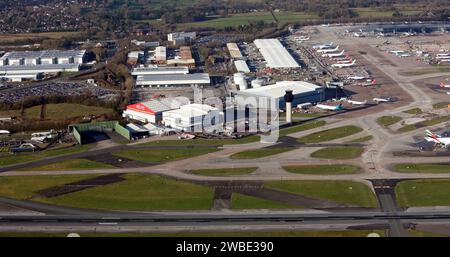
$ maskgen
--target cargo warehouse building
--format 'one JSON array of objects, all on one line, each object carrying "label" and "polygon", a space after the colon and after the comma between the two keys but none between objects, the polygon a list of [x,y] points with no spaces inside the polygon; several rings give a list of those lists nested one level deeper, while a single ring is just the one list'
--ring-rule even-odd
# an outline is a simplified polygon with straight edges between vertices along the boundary
[{"label": "cargo warehouse building", "polygon": [[279,108],[283,110],[285,106],[284,97],[286,90],[292,90],[294,98],[292,103],[293,107],[299,104],[310,102],[313,103],[320,102],[325,100],[325,88],[320,86],[315,85],[311,83],[302,81],[280,81],[275,84],[254,88],[248,89],[241,91],[236,92],[236,96],[245,98],[250,97],[261,97],[274,98],[279,100]]},{"label": "cargo warehouse building", "polygon": [[299,65],[287,50],[281,43],[278,39],[256,39],[254,42],[256,46],[260,52],[263,56],[266,62],[266,66],[270,68],[299,68]]},{"label": "cargo warehouse building", "polygon": [[46,50],[42,51],[19,51],[9,52],[3,55],[0,59],[0,78],[2,78],[13,81],[21,81],[25,79],[29,79],[33,80],[40,79],[45,74],[63,72],[78,72],[80,67],[85,62],[85,50],[70,50],[66,51],[52,50]]}]

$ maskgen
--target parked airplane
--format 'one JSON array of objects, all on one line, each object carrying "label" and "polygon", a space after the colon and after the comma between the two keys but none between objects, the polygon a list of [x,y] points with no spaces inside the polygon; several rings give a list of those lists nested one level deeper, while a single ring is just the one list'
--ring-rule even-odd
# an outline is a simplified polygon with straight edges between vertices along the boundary
[{"label": "parked airplane", "polygon": [[367,78],[366,83],[362,83],[358,84],[357,85],[365,87],[368,86],[372,86],[376,85],[376,81],[375,79],[371,80],[372,79],[368,79]]},{"label": "parked airplane", "polygon": [[436,54],[436,59],[450,59],[450,53],[446,53],[444,54]]},{"label": "parked airplane", "polygon": [[380,102],[390,102],[390,100],[389,99],[381,98],[373,98],[373,100],[379,103]]},{"label": "parked airplane", "polygon": [[344,109],[341,104],[336,106],[331,106],[322,104],[318,104],[315,106],[321,109],[335,111],[343,110]]},{"label": "parked airplane", "polygon": [[361,101],[348,100],[347,102],[353,105],[365,105],[367,104],[367,100],[360,102]]},{"label": "parked airplane", "polygon": [[321,44],[313,45],[313,49],[322,49],[334,47],[332,46],[334,45],[333,42],[331,42],[327,44]]},{"label": "parked airplane", "polygon": [[306,36],[299,36],[301,37],[295,38],[299,41],[306,41],[310,39],[310,37],[309,36],[305,37]]},{"label": "parked airplane", "polygon": [[432,131],[426,130],[426,135],[425,139],[429,142],[433,142],[436,144],[434,145],[439,145],[443,148],[448,148],[446,147],[450,146],[450,137],[442,137],[431,132]]},{"label": "parked airplane", "polygon": [[354,60],[348,59],[347,60],[343,60],[335,62],[338,64],[347,64],[352,62]]},{"label": "parked airplane", "polygon": [[450,84],[444,84],[444,82],[440,82],[440,87],[445,88],[450,88]]},{"label": "parked airplane", "polygon": [[350,63],[340,63],[332,64],[332,67],[337,68],[341,68],[354,66],[356,62],[356,60],[352,60],[354,61]]},{"label": "parked airplane", "polygon": [[319,53],[330,53],[335,52],[339,50],[339,45],[337,46],[333,49],[328,49],[330,48],[326,49],[320,49],[316,51]]},{"label": "parked airplane", "polygon": [[343,50],[339,53],[335,53],[323,54],[322,57],[328,57],[330,58],[342,56],[344,55],[345,50]]},{"label": "parked airplane", "polygon": [[43,143],[47,141],[49,139],[53,138],[52,132],[40,132],[36,133],[32,133],[31,136],[31,141],[33,141]]},{"label": "parked airplane", "polygon": [[362,80],[367,78],[363,76],[362,76],[350,76],[346,78],[349,80]]}]

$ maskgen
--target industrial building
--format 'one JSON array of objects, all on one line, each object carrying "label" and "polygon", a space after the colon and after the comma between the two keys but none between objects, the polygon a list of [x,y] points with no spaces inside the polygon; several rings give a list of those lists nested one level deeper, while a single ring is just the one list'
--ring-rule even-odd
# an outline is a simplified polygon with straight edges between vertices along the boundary
[{"label": "industrial building", "polygon": [[274,98],[279,100],[279,108],[283,109],[285,105],[284,100],[284,96],[287,90],[292,90],[293,98],[292,105],[296,106],[299,104],[310,102],[320,102],[325,100],[325,88],[320,86],[315,85],[311,83],[303,81],[281,81],[274,84],[265,86],[259,86],[254,88],[243,90],[236,92],[236,96],[245,97],[243,98],[252,97],[261,97]]},{"label": "industrial building", "polygon": [[[128,105],[126,110],[122,114],[123,117],[131,119],[140,121],[144,123],[160,123],[162,120],[162,116],[163,112],[171,110],[178,109],[182,103],[174,98],[164,98],[160,99],[154,99],[149,101]],[[188,102],[183,104],[189,104]]]},{"label": "industrial building", "polygon": [[281,43],[278,39],[256,39],[254,42],[256,46],[260,52],[263,56],[266,62],[266,66],[270,68],[299,68],[299,65],[287,50]]},{"label": "industrial building", "polygon": [[134,68],[131,74],[131,75],[135,76],[152,75],[160,75],[179,74],[188,74],[190,70],[186,67],[167,67],[163,66],[163,67],[154,66],[152,67],[140,67]]},{"label": "industrial building", "polygon": [[166,126],[183,131],[201,131],[209,127],[214,126],[223,122],[223,112],[216,108],[208,105],[200,104],[189,104],[181,106],[179,109],[164,112],[163,114],[162,123]]},{"label": "industrial building", "polygon": [[230,55],[232,59],[239,60],[243,59],[243,56],[237,44],[235,43],[227,43],[226,45]]},{"label": "industrial building", "polygon": [[171,59],[167,60],[167,65],[174,66],[183,66],[191,68],[195,68],[195,59],[193,58],[191,48],[187,46],[183,46],[184,47],[180,47],[179,51],[177,51],[177,54],[174,59]]},{"label": "industrial building", "polygon": [[160,75],[150,75],[138,76],[136,82],[137,86],[162,87],[179,86],[177,87],[184,86],[209,86],[211,82],[210,78],[208,73],[196,73],[194,74],[182,74]]},{"label": "industrial building", "polygon": [[46,50],[44,51],[21,51],[5,53],[0,59],[0,78],[18,82],[24,80],[34,80],[42,78],[44,74],[63,72],[78,72],[80,67],[84,62],[85,54],[86,50],[71,50],[67,51],[51,50]]},{"label": "industrial building", "polygon": [[159,46],[155,48],[155,52],[154,57],[155,62],[159,64],[165,64],[167,60],[167,51],[166,47],[163,46]]},{"label": "industrial building", "polygon": [[236,67],[237,72],[248,73],[250,73],[250,70],[246,62],[247,61],[241,60],[236,60],[238,61],[234,61],[235,69]]},{"label": "industrial building", "polygon": [[189,43],[196,38],[196,32],[175,32],[167,35],[168,41],[173,43],[173,45],[177,45]]}]

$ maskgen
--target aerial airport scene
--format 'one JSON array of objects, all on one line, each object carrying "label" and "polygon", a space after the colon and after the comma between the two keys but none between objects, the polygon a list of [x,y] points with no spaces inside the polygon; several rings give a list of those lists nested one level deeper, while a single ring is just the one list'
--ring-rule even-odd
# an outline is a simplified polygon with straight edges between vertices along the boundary
[{"label": "aerial airport scene", "polygon": [[0,237],[111,237],[115,236],[192,237],[450,237],[450,6],[446,0],[436,0],[424,5],[416,1],[391,1],[363,0],[345,4],[303,0],[269,1],[118,1],[6,0],[0,21]]}]

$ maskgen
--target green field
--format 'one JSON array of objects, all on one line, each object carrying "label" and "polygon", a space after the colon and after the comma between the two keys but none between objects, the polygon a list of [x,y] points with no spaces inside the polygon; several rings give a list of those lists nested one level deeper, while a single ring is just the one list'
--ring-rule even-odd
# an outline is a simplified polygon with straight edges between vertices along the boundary
[{"label": "green field", "polygon": [[315,158],[324,159],[351,159],[359,157],[364,151],[365,150],[361,147],[352,147],[348,146],[350,147],[329,147],[320,149],[316,151],[311,154],[311,157]]},{"label": "green field", "polygon": [[413,108],[405,111],[403,111],[404,113],[416,115],[421,114],[423,113],[422,109],[418,108]]},{"label": "green field", "polygon": [[[266,23],[270,23],[275,22],[270,12],[254,12],[252,13],[232,14],[227,17],[210,16],[209,20],[198,22],[187,23],[179,24],[178,27],[183,28],[208,27],[214,28],[235,27],[243,25],[247,25],[252,22],[262,21]],[[300,21],[317,19],[319,17],[314,14],[308,14],[300,12],[279,12],[275,13],[280,25],[283,24]]]},{"label": "green field", "polygon": [[373,208],[377,207],[377,201],[375,196],[371,189],[364,184],[351,181],[275,181],[264,183],[264,187],[272,189],[319,199],[334,201],[340,203],[348,204],[361,207],[369,207]]},{"label": "green field", "polygon": [[250,167],[248,168],[232,168],[212,169],[206,169],[192,170],[188,170],[188,172],[193,174],[207,176],[227,176],[244,175],[249,174],[255,171],[256,171],[257,167]]},{"label": "green field", "polygon": [[78,170],[85,170],[102,169],[117,168],[114,166],[110,165],[93,161],[86,159],[68,159],[70,160],[66,160],[59,162],[50,163],[45,165],[39,166],[35,166],[31,168],[22,169],[22,170],[31,171],[55,171]]},{"label": "green field", "polygon": [[259,149],[249,150],[244,151],[236,153],[230,156],[231,159],[252,159],[265,157],[282,153],[297,149],[294,147],[280,147],[274,146],[276,147],[268,147]]},{"label": "green field", "polygon": [[0,177],[0,196],[15,198],[20,199],[29,199],[35,196],[34,192],[51,187],[57,186],[90,178],[97,176],[98,175],[47,175],[43,176],[6,176]]},{"label": "green field", "polygon": [[402,118],[397,116],[383,116],[381,117],[380,117],[376,120],[378,124],[382,126],[386,126],[386,127],[394,124],[402,120]]},{"label": "green field", "polygon": [[444,235],[442,235],[429,232],[416,230],[417,229],[411,229],[407,232],[413,237],[447,237]]},{"label": "green field", "polygon": [[185,149],[179,148],[181,149],[169,149],[147,150],[125,150],[114,152],[113,151],[113,155],[124,158],[147,163],[159,163],[176,160],[193,157],[210,153],[220,150],[216,148],[191,148]]},{"label": "green field", "polygon": [[[94,106],[90,106],[78,104],[62,103],[58,104],[46,104],[46,111],[45,120],[65,120],[78,117],[82,117],[86,115],[100,115],[113,112],[113,110],[106,108]],[[41,105],[25,109],[25,118],[29,120],[40,120]],[[0,111],[0,116],[9,116],[20,117],[20,110],[14,110],[10,111]]]},{"label": "green field", "polygon": [[212,207],[213,199],[213,189],[203,186],[187,182],[170,179],[155,175],[143,174],[127,174],[123,176],[126,180],[121,182],[110,184],[51,198],[39,198],[38,200],[43,202],[60,205],[84,208],[118,210],[186,210],[209,209]]},{"label": "green field", "polygon": [[450,179],[422,179],[420,180],[415,180],[403,181],[397,184],[395,191],[397,196],[397,201],[399,205],[404,207],[415,206],[450,206]]},{"label": "green field", "polygon": [[[81,237],[365,237],[371,233],[377,233],[382,237],[386,236],[386,232],[383,230],[353,230],[331,231],[270,231],[264,230],[266,231],[250,231],[228,232],[184,232],[162,233],[79,233]],[[66,237],[68,233],[32,233],[34,232],[27,233],[1,232],[0,237]]]},{"label": "green field", "polygon": [[407,132],[412,131],[418,128],[422,128],[423,127],[436,125],[450,120],[450,117],[444,116],[440,117],[439,117],[427,120],[413,124],[407,125],[402,127],[397,130],[399,132]]},{"label": "green field", "polygon": [[318,132],[299,138],[298,141],[301,143],[317,143],[329,141],[349,136],[363,131],[363,129],[359,127],[351,125],[347,126],[344,126],[326,130]]},{"label": "green field", "polygon": [[312,129],[320,127],[325,125],[326,123],[325,121],[321,120],[317,121],[311,121],[303,122],[298,125],[296,125],[289,127],[283,128],[279,130],[279,135],[280,137],[295,133]]},{"label": "green field", "polygon": [[[386,18],[393,17],[393,15],[394,11],[390,10],[382,11],[375,8],[353,8],[351,9],[358,13],[359,17],[364,18],[372,17],[375,18]],[[416,15],[422,12],[422,10],[415,8],[399,8],[399,11],[404,15],[411,16]]]},{"label": "green field", "polygon": [[433,104],[433,108],[435,109],[439,109],[448,108],[448,105],[450,105],[450,102],[438,102],[440,103]]},{"label": "green field", "polygon": [[450,173],[450,165],[448,164],[417,164],[407,163],[404,163],[400,164],[396,164],[393,168],[394,171],[404,173]]},{"label": "green field", "polygon": [[45,32],[41,33],[28,33],[6,34],[0,34],[0,42],[9,42],[14,43],[14,41],[20,40],[24,40],[45,39],[59,39],[70,36],[74,36],[79,34],[79,32]]},{"label": "green field", "polygon": [[345,142],[346,143],[361,143],[369,141],[373,139],[373,136],[369,135],[364,137],[363,137],[350,140]]},{"label": "green field", "polygon": [[0,156],[0,166],[4,166],[17,164],[29,162],[38,160],[49,157],[61,156],[71,154],[83,152],[88,150],[94,146],[92,145],[74,145],[76,146],[65,147],[52,150],[52,149],[36,153],[32,153],[12,154],[5,154]]},{"label": "green field", "polygon": [[232,195],[231,202],[231,209],[289,209],[302,208],[298,206],[292,206],[282,203],[256,197],[249,196],[237,193],[233,193]]},{"label": "green field", "polygon": [[283,166],[283,169],[287,171],[288,172],[300,174],[310,174],[327,175],[350,174],[355,174],[361,172],[361,168],[356,166],[350,165],[301,165],[297,166]]}]

